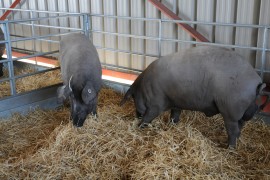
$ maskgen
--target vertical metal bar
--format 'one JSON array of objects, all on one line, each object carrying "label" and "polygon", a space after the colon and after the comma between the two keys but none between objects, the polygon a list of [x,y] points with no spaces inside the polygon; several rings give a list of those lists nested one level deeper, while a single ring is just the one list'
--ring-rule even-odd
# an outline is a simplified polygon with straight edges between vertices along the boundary
[{"label": "vertical metal bar", "polygon": [[83,30],[85,35],[89,38],[90,37],[89,30],[89,25],[90,27],[89,20],[89,15],[87,14],[83,14]]},{"label": "vertical metal bar", "polygon": [[5,40],[8,41],[4,44],[6,44],[6,51],[8,63],[9,78],[11,78],[10,81],[11,95],[16,95],[16,87],[14,75],[14,69],[12,55],[11,45],[11,41],[9,31],[9,26],[8,22],[5,22],[4,25],[4,32]]},{"label": "vertical metal bar", "polygon": [[[31,27],[32,37],[35,37],[35,32],[34,21],[31,21]],[[34,55],[36,51],[36,41],[34,38],[32,41],[33,46],[32,49]],[[32,9],[30,12],[30,19],[33,19],[34,17],[34,12]],[[35,55],[35,68],[34,66],[35,70],[37,70],[37,59]]]},{"label": "vertical metal bar", "polygon": [[266,27],[264,27],[263,42],[262,48],[263,48],[262,52],[261,63],[260,75],[263,82],[264,77],[264,73],[266,60],[266,52],[267,44],[268,32],[268,28]]},{"label": "vertical metal bar", "polygon": [[162,40],[161,42],[162,34],[162,21],[160,18],[159,22],[159,26],[158,37],[158,53],[159,59],[161,56],[161,44]]}]

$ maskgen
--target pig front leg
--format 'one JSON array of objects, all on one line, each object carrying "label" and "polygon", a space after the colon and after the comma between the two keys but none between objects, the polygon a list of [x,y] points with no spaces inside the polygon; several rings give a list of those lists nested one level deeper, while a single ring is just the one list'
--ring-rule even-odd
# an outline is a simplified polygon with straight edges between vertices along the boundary
[{"label": "pig front leg", "polygon": [[235,121],[225,117],[224,120],[225,125],[228,137],[228,149],[235,149],[236,147],[237,137],[238,139],[240,135],[240,131],[238,121]]},{"label": "pig front leg", "polygon": [[170,121],[172,124],[176,124],[180,121],[180,117],[181,111],[180,109],[171,109]]}]

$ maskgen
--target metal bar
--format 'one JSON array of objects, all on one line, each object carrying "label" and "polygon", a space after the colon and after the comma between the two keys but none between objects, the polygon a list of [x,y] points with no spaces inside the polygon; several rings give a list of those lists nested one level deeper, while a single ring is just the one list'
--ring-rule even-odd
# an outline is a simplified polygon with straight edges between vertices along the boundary
[{"label": "metal bar", "polygon": [[[34,21],[47,20],[52,18],[56,18],[57,19],[65,17],[70,17],[71,15],[69,14],[65,14],[67,15],[52,16],[46,17],[42,17],[31,19],[24,19],[10,20],[6,20],[0,21],[0,23],[5,23],[5,21],[8,21],[10,23],[23,22]],[[73,16],[82,16],[82,14],[73,14]]]},{"label": "metal bar", "polygon": [[[165,38],[161,38],[161,41],[179,42],[186,43],[197,44],[208,45],[217,46],[233,48],[238,48],[254,50],[258,50],[262,51],[263,49],[264,48],[251,47],[247,46],[233,45],[222,44],[218,43],[202,42],[193,41],[185,40],[180,40]],[[91,31],[95,33],[107,34],[119,36],[126,37],[136,38],[152,40],[159,40],[159,37],[140,36],[136,35],[123,34],[119,33],[109,32],[93,30]],[[270,51],[270,49],[265,49],[266,51]]]},{"label": "metal bar", "polygon": [[[174,13],[164,5],[160,2],[156,0],[147,0],[151,3],[158,9],[162,12],[167,16],[172,19],[177,20],[181,20],[181,18],[180,18]],[[181,27],[187,32],[194,38],[199,41],[204,42],[209,42],[209,40],[203,36],[203,35],[198,32],[193,28],[187,24],[179,23],[176,24]]]},{"label": "metal bar", "polygon": [[158,38],[158,57],[161,57],[161,48],[162,34],[162,22],[160,19],[159,23]]},{"label": "metal bar", "polygon": [[11,42],[10,38],[9,29],[9,25],[10,24],[6,23],[4,25],[4,30],[5,34],[4,32],[5,39],[8,41],[4,44],[6,44],[6,49],[7,59],[9,60],[8,63],[8,68],[10,81],[11,95],[15,95],[16,93],[16,86],[14,76],[14,70],[12,56]]},{"label": "metal bar", "polygon": [[21,0],[15,0],[12,4],[9,9],[12,9],[12,10],[8,10],[1,16],[0,20],[5,20],[7,17],[12,11],[13,9],[14,8],[19,4]]},{"label": "metal bar", "polygon": [[[34,21],[31,21],[31,25],[32,37],[35,37],[35,32]],[[32,49],[33,53],[36,52],[36,42],[34,38],[32,41],[33,45]],[[34,17],[34,11],[30,11],[30,18],[33,19]],[[37,64],[36,55],[35,58],[35,69],[37,69]]]},{"label": "metal bar", "polygon": [[[15,75],[13,79],[19,79],[22,78],[38,74],[45,73],[46,72],[56,70],[61,68],[59,67],[54,67],[56,68],[51,68],[43,70],[37,71],[32,73],[24,74],[16,76]],[[10,80],[13,78],[2,78],[4,79],[0,79],[0,83],[6,81]]]},{"label": "metal bar", "polygon": [[264,73],[266,61],[266,53],[267,43],[268,33],[268,29],[266,28],[264,28],[263,41],[263,45],[262,45],[263,47],[261,61],[261,66],[260,71],[261,69],[260,74],[261,72],[260,76],[263,82],[264,77]]},{"label": "metal bar", "polygon": [[23,38],[18,38],[10,41],[13,42],[24,41],[29,40],[42,38],[46,38],[54,36],[60,36],[73,33],[79,32],[83,32],[83,30],[81,29],[77,31],[74,31],[65,33],[55,34],[51,34],[40,36],[31,37]]},{"label": "metal bar", "polygon": [[84,14],[83,17],[83,30],[85,35],[89,38],[89,16],[86,14]]},{"label": "metal bar", "polygon": [[158,59],[158,56],[154,54],[150,54],[135,52],[133,52],[125,50],[116,49],[110,48],[106,48],[99,46],[94,46],[98,49],[100,49],[110,51],[119,52],[129,54],[137,55],[151,57],[157,57]]},{"label": "metal bar", "polygon": [[[44,25],[34,24],[35,27],[39,27],[50,28],[59,29],[63,29],[64,28],[66,30],[80,30],[80,28],[72,28],[68,27],[56,26]],[[23,23],[15,23],[13,24],[18,24],[22,25],[31,26],[31,24]]]}]

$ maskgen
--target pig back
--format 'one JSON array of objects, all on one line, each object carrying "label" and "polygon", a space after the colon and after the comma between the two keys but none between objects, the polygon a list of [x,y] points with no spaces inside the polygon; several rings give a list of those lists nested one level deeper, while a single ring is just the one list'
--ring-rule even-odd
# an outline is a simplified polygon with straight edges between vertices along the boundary
[{"label": "pig back", "polygon": [[76,82],[76,78],[81,79],[90,80],[95,82],[95,81],[99,82],[101,78],[101,66],[96,48],[94,46],[90,40],[84,35],[80,34],[74,34],[63,37],[60,44],[60,58],[61,70],[64,83],[67,84],[72,74],[75,82]]}]

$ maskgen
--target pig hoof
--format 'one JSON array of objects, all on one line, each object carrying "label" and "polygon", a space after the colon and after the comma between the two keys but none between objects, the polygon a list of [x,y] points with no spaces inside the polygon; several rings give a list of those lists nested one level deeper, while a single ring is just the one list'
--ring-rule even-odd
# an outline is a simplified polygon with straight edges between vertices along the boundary
[{"label": "pig hoof", "polygon": [[148,124],[146,123],[141,123],[139,126],[139,128],[143,129],[144,128],[148,126]]},{"label": "pig hoof", "polygon": [[228,145],[228,149],[231,150],[235,150],[236,148],[236,146],[234,145]]},{"label": "pig hoof", "polygon": [[90,114],[94,117],[92,118],[97,121],[98,120],[98,116],[97,113],[92,113]]},{"label": "pig hoof", "polygon": [[179,122],[174,118],[171,118],[170,123],[171,121],[171,124],[175,125]]}]

